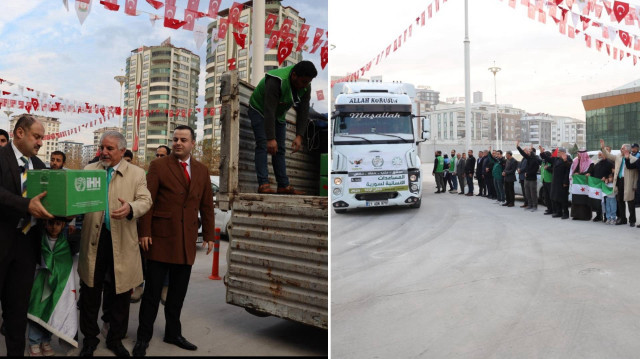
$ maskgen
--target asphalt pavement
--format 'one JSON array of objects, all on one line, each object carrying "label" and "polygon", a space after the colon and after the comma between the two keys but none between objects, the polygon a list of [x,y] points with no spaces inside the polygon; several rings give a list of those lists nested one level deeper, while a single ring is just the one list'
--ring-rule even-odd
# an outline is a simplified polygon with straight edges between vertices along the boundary
[{"label": "asphalt pavement", "polygon": [[445,193],[435,195],[435,182],[431,174],[432,164],[423,166],[425,181],[421,208],[375,208],[350,211],[345,214],[331,214],[331,289],[331,354],[336,358],[638,358],[640,346],[640,229],[592,222],[556,219],[543,214],[543,205],[534,213],[524,211],[518,198],[514,208],[502,207],[485,198]]},{"label": "asphalt pavement", "polygon": [[[191,277],[181,316],[182,330],[183,336],[199,347],[197,351],[188,351],[163,342],[164,328],[164,306],[160,305],[159,313],[154,326],[154,334],[147,352],[149,356],[328,356],[328,331],[273,317],[260,318],[250,314],[242,308],[227,304],[225,300],[225,286],[222,280],[212,280],[208,279],[212,269],[212,253],[206,256],[206,249],[198,246],[196,261],[192,269]],[[128,336],[122,343],[131,352],[135,343],[140,303],[130,305]],[[58,355],[78,356],[80,350],[59,344],[55,336],[52,344]],[[226,253],[228,246],[228,241],[221,241],[220,262],[219,272],[221,277],[226,273]],[[95,356],[115,356],[106,347],[104,338],[100,335],[101,342],[95,352]],[[0,356],[6,356],[5,336],[0,336]],[[80,333],[80,345],[83,337]],[[99,325],[102,326],[102,321],[98,320]]]}]

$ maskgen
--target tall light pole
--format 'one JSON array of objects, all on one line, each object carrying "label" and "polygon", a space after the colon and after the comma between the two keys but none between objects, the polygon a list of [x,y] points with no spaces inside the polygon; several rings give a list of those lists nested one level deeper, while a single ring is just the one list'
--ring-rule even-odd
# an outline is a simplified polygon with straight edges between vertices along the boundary
[{"label": "tall light pole", "polygon": [[496,139],[496,149],[500,149],[500,145],[499,141],[500,139],[499,135],[498,116],[497,92],[496,74],[502,69],[496,66],[495,65],[495,60],[494,62],[494,66],[489,68],[489,71],[493,73],[494,77],[494,95],[495,107]]},{"label": "tall light pole", "polygon": [[119,75],[114,77],[114,78],[120,85],[120,107],[121,109],[119,123],[118,127],[122,130],[122,121],[123,117],[122,113],[124,109],[123,108],[123,100],[122,95],[123,83],[127,80],[127,76]]},{"label": "tall light pole", "polygon": [[264,61],[265,21],[265,0],[254,0],[253,2],[251,35],[252,37],[251,41],[253,48],[253,52],[251,62],[250,80],[253,85],[257,86],[264,76]]},{"label": "tall light pole", "polygon": [[468,28],[468,0],[465,0],[465,34],[464,45],[465,67],[465,144],[467,150],[471,149],[471,115],[470,92],[470,44]]}]

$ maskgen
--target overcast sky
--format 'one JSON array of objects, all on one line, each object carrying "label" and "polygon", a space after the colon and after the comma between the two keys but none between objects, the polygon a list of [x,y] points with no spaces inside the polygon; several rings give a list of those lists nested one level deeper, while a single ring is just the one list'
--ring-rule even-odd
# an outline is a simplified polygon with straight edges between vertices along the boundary
[{"label": "overcast sky", "polygon": [[[187,48],[200,56],[201,62],[198,107],[204,107],[206,52],[206,41],[198,51],[196,47],[193,32],[184,30],[174,30],[163,27],[162,20],[157,20],[155,26],[151,24],[148,14],[143,13],[138,16],[129,16],[124,13],[124,0],[119,0],[120,10],[116,12],[105,10],[98,0],[93,0],[90,14],[81,26],[76,13],[73,0],[69,0],[69,11],[66,10],[61,0],[21,0],[17,1],[3,1],[0,17],[0,78],[18,83],[68,99],[115,106],[119,105],[120,85],[112,78],[120,74],[131,51],[142,45],[158,45],[169,36],[175,46]],[[327,1],[284,0],[281,4],[295,8],[311,27],[310,33],[315,33],[316,26],[327,30]],[[65,130],[95,119],[96,115],[85,115],[57,113],[62,123],[61,130]],[[327,88],[328,69],[320,71],[320,50],[315,54],[303,53],[305,58],[314,62],[320,74],[313,84],[314,90]],[[92,132],[69,136],[66,140],[93,143]],[[156,10],[143,0],[138,0],[138,10],[163,15],[165,9]],[[315,108],[321,112],[327,112],[327,101],[314,101]],[[177,0],[179,19],[188,0]],[[8,128],[7,115],[0,113],[0,128]],[[199,11],[206,12],[209,0],[200,0]],[[221,10],[232,6],[233,0],[222,0]],[[205,17],[195,23],[207,26],[212,19]],[[198,121],[198,133],[201,139],[203,122],[201,115]],[[4,83],[0,88],[7,91],[17,92],[14,85],[11,89]],[[105,125],[117,125],[117,119],[112,119]]]},{"label": "overcast sky", "polygon": [[[518,0],[515,10],[508,6],[508,0],[469,0],[469,9],[471,80],[471,93],[482,90],[485,101],[494,102],[493,74],[487,69],[495,64],[502,69],[497,76],[497,95],[499,104],[509,104],[532,113],[542,113],[586,119],[580,96],[608,91],[640,78],[640,62],[634,67],[632,57],[620,61],[609,58],[603,45],[603,53],[586,47],[583,35],[572,39],[559,33],[558,27],[549,17],[545,24],[528,19],[526,7]],[[386,0],[329,0],[331,34],[330,43],[336,47],[330,52],[331,76],[341,76],[357,70],[390,44],[413,22],[413,36],[379,66],[375,66],[364,77],[383,75],[385,81],[395,80],[429,86],[440,93],[440,99],[464,96],[464,0],[449,0],[445,3],[440,2],[440,11],[427,20],[426,26],[416,28],[415,19],[433,0],[407,0],[394,2]],[[626,28],[633,34],[640,34],[640,28],[636,25]],[[613,45],[622,47],[618,38]],[[638,0],[630,0],[633,6]]]}]

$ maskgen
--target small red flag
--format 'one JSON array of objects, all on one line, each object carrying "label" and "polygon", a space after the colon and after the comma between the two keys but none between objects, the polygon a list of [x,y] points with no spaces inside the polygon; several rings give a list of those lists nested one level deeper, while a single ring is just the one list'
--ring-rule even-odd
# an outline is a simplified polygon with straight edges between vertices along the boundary
[{"label": "small red flag", "polygon": [[270,35],[269,40],[267,44],[267,48],[270,49],[274,48],[275,47],[280,36],[280,32],[278,31],[273,31]]},{"label": "small red flag", "polygon": [[197,12],[198,10],[200,0],[189,0],[187,5],[187,9],[188,9],[194,12]]},{"label": "small red flag", "polygon": [[234,2],[229,11],[228,19],[230,24],[235,25],[238,21],[243,8],[243,4],[235,2]]},{"label": "small red flag", "polygon": [[128,15],[132,16],[136,16],[137,14],[136,7],[137,9],[137,0],[125,0],[125,13]]},{"label": "small red flag", "polygon": [[310,29],[310,25],[306,24],[302,24],[300,28],[300,30],[298,34],[298,43],[302,43],[301,42],[304,44],[307,41],[308,37],[307,38],[309,27]]},{"label": "small red flag", "polygon": [[118,11],[120,6],[117,4],[117,0],[101,0],[100,3],[101,4],[108,10],[114,11]]},{"label": "small red flag", "polygon": [[240,34],[236,32],[233,32],[233,34],[235,41],[240,47],[244,49],[245,47],[245,42],[247,35],[245,34]]},{"label": "small red flag", "polygon": [[314,36],[313,47],[315,48],[318,42],[322,41],[320,40],[323,34],[324,34],[324,30],[320,28],[317,28]]},{"label": "small red flag", "polygon": [[165,5],[160,1],[152,0],[146,0],[150,5],[156,9],[162,8],[161,7]]},{"label": "small red flag", "polygon": [[234,58],[230,58],[232,59],[228,59],[228,70],[235,70],[236,68],[236,59]]},{"label": "small red flag", "polygon": [[289,33],[292,24],[292,20],[287,18],[283,22],[280,26],[279,31],[282,33],[280,34],[285,34]]},{"label": "small red flag", "polygon": [[39,105],[39,100],[36,98],[32,98],[31,100],[31,104],[33,107],[35,112],[36,110],[37,112]]},{"label": "small red flag", "polygon": [[271,34],[272,31],[274,26],[277,19],[277,15],[272,13],[270,13],[265,21],[265,34]]},{"label": "small red flag", "polygon": [[293,44],[292,42],[280,41],[280,43],[278,49],[278,53],[277,57],[279,65],[281,65],[287,57],[291,54],[292,50]]},{"label": "small red flag", "polygon": [[208,16],[214,19],[217,18],[218,14],[218,11],[221,4],[221,0],[210,0],[207,15]]},{"label": "small red flag", "polygon": [[[629,4],[624,2],[618,1],[614,1],[613,6],[613,12],[616,19],[619,23],[622,21],[629,11]],[[606,2],[605,5],[606,7]]]},{"label": "small red flag", "polygon": [[321,66],[323,70],[326,66],[328,62],[328,49],[327,42],[325,42],[325,46],[322,47],[321,52]]},{"label": "small red flag", "polygon": [[190,31],[193,31],[195,23],[195,21],[197,18],[197,11],[195,12],[189,9],[185,9],[184,12],[184,17],[185,25],[184,23],[183,29]]},{"label": "small red flag", "polygon": [[316,92],[317,96],[317,100],[319,101],[323,101],[324,99],[324,97],[323,90],[317,90]]},{"label": "small red flag", "polygon": [[621,40],[626,47],[631,47],[631,45],[632,41],[630,36],[629,33],[622,30],[619,30],[619,36]]},{"label": "small red flag", "polygon": [[227,18],[219,18],[218,21],[218,39],[221,40],[225,38],[226,37],[227,29],[228,29],[229,21]]}]

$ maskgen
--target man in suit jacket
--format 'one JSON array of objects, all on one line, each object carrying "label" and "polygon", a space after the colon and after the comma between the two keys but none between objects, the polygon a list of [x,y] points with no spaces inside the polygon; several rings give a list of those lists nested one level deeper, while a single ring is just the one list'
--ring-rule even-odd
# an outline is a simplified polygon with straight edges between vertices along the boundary
[{"label": "man in suit jacket", "polygon": [[456,173],[458,177],[458,181],[460,185],[460,190],[459,194],[464,194],[465,191],[464,191],[466,183],[465,175],[466,157],[466,153],[462,152],[457,154],[458,161],[456,165]]},{"label": "man in suit jacket", "polygon": [[208,246],[207,255],[213,250],[214,230],[214,215],[213,194],[208,170],[206,166],[191,157],[191,151],[195,144],[195,134],[192,128],[183,125],[175,128],[171,155],[152,161],[147,176],[148,185],[154,204],[152,210],[142,218],[139,224],[140,242],[147,260],[146,285],[142,299],[139,315],[139,324],[136,343],[133,350],[133,356],[144,356],[153,334],[153,326],[157,315],[164,278],[168,272],[169,282],[167,297],[165,304],[165,328],[164,341],[187,350],[197,350],[197,347],[185,339],[182,335],[180,319],[181,310],[188,286],[192,266],[196,256],[196,242],[198,235],[198,212],[201,213],[203,233],[203,246]]},{"label": "man in suit jacket", "polygon": [[36,264],[39,260],[40,227],[35,219],[49,219],[54,217],[45,210],[40,201],[46,194],[46,191],[30,199],[23,195],[26,190],[26,171],[33,169],[46,169],[45,164],[35,156],[42,145],[42,140],[45,131],[43,125],[32,116],[25,114],[19,117],[14,129],[14,141],[0,149],[0,299],[2,306],[6,333],[5,342],[8,356],[24,356],[25,338],[29,300],[34,277]]},{"label": "man in suit jacket", "polygon": [[514,205],[514,184],[516,180],[516,171],[518,166],[518,162],[512,156],[512,152],[507,150],[506,155],[506,163],[502,174],[504,178],[504,182],[506,201],[502,206],[513,207]]},{"label": "man in suit jacket", "polygon": [[[145,214],[152,205],[151,196],[147,188],[144,170],[122,159],[127,146],[126,138],[118,131],[107,131],[102,136],[100,143],[100,161],[87,165],[85,169],[107,171],[107,211],[85,213],[81,234],[80,253],[78,269],[81,280],[80,311],[80,329],[84,336],[83,346],[80,356],[92,356],[99,342],[97,338],[100,332],[97,322],[103,291],[112,299],[109,309],[109,328],[106,338],[107,347],[117,356],[130,356],[121,341],[125,337],[128,324],[131,290],[142,282],[142,268],[139,250],[136,219]],[[104,280],[108,276],[112,280]]]}]

